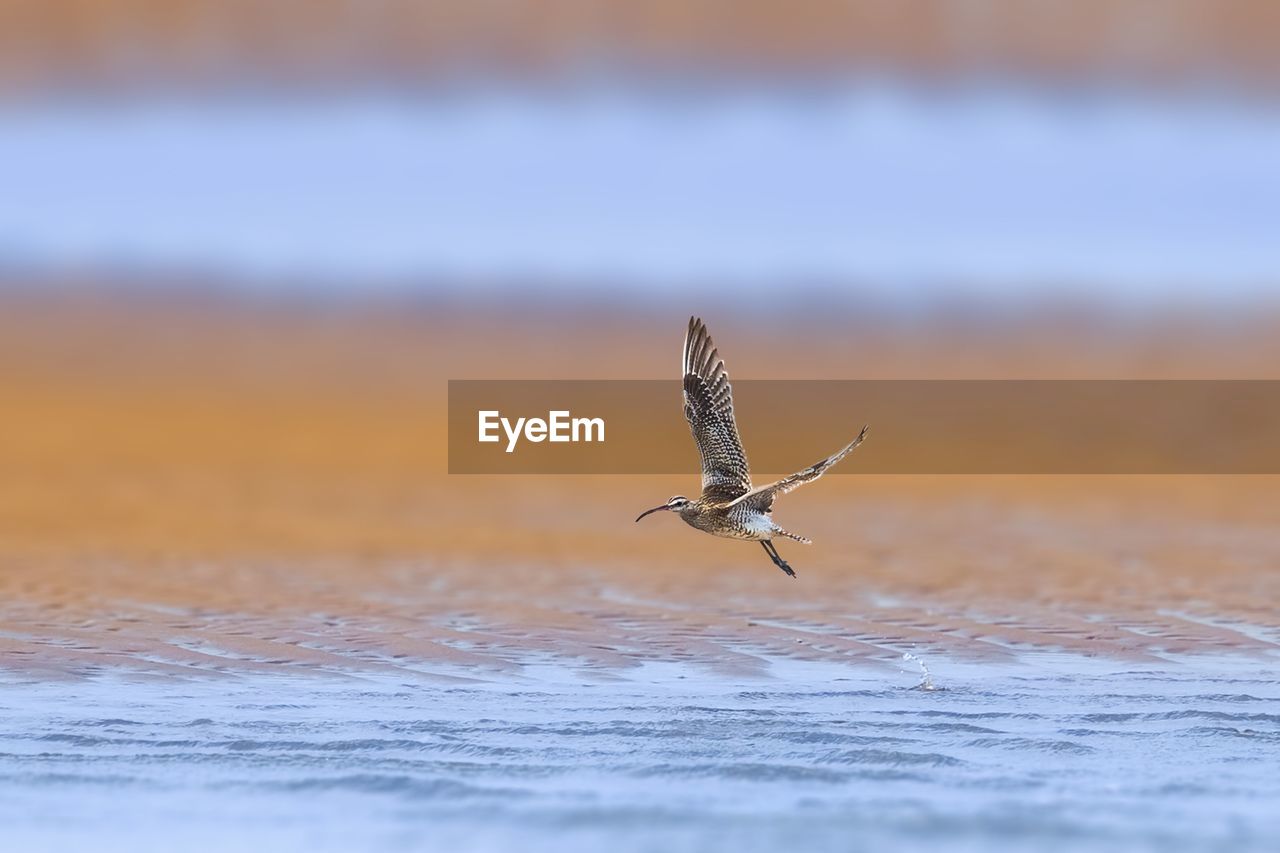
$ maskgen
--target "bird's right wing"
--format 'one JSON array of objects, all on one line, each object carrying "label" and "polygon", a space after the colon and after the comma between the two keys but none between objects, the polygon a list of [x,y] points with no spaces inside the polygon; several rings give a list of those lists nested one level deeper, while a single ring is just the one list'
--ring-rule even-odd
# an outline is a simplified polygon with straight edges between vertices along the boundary
[{"label": "bird's right wing", "polygon": [[722,502],[731,501],[749,492],[751,485],[748,463],[737,429],[733,409],[732,392],[727,373],[704,323],[695,317],[690,319],[685,341],[682,360],[684,399],[684,412],[700,455],[702,474],[702,494],[704,498]]},{"label": "bird's right wing", "polygon": [[777,481],[745,493],[732,503],[743,504],[762,512],[769,512],[776,497],[817,479],[856,448],[865,438],[869,429],[865,425],[856,438],[843,448],[830,456],[801,471]]}]

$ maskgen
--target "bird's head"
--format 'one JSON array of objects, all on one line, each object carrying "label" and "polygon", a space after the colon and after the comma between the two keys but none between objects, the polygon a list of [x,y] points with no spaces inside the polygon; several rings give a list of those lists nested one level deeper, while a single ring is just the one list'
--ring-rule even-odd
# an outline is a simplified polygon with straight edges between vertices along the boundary
[{"label": "bird's head", "polygon": [[637,522],[649,514],[662,510],[681,512],[694,505],[687,497],[678,495],[670,498],[665,504],[655,507],[644,512],[635,521]]}]

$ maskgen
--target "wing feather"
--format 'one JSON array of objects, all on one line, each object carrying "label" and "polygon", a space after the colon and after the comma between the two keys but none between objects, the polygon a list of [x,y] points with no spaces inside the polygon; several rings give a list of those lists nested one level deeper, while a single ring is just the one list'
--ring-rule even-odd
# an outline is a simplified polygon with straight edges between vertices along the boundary
[{"label": "wing feather", "polygon": [[867,435],[868,427],[864,426],[856,438],[843,448],[830,456],[799,472],[772,483],[744,493],[732,502],[736,505],[743,505],[762,512],[770,512],[775,498],[800,486],[818,479],[830,468],[840,461],[860,445]]},{"label": "wing feather", "polygon": [[749,468],[734,416],[731,386],[723,363],[703,321],[693,316],[689,323],[682,356],[684,411],[699,452],[702,470],[702,493],[704,498],[724,502],[731,501],[751,491]]}]

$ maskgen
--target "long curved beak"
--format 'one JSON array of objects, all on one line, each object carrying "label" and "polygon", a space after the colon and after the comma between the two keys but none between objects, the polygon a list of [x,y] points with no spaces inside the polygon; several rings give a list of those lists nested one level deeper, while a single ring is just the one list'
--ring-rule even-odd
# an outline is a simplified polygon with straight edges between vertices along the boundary
[{"label": "long curved beak", "polygon": [[646,516],[655,512],[662,510],[667,510],[670,508],[665,504],[648,510],[642,513],[635,521],[637,522]]}]

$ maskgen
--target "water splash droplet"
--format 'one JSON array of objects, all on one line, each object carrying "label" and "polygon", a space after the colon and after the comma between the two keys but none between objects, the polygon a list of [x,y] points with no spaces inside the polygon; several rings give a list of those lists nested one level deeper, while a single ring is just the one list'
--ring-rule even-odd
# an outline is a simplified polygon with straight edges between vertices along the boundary
[{"label": "water splash droplet", "polygon": [[901,658],[905,661],[913,662],[919,667],[921,680],[913,689],[928,691],[934,691],[940,689],[933,683],[932,678],[927,665],[923,659],[909,652],[904,652]]}]

